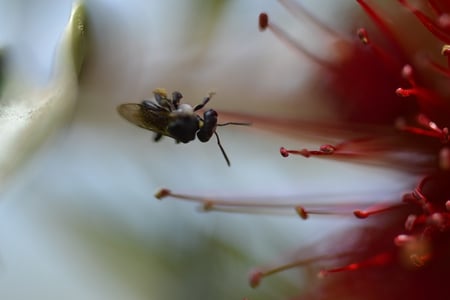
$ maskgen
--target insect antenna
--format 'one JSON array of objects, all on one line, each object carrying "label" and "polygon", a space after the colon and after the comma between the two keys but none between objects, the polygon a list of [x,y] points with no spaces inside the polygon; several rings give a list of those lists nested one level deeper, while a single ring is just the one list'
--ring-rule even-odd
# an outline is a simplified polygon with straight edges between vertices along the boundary
[{"label": "insect antenna", "polygon": [[219,126],[223,126],[232,125],[245,126],[249,126],[252,124],[248,122],[227,122],[225,123],[220,123],[216,125]]},{"label": "insect antenna", "polygon": [[214,131],[215,137],[216,135],[217,143],[225,159],[228,166],[230,167],[231,165],[230,161],[220,141],[220,139],[218,133]]}]

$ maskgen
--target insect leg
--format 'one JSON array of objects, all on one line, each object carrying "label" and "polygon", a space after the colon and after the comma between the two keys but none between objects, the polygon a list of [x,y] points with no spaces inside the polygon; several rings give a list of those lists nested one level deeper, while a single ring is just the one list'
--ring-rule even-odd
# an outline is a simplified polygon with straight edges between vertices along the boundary
[{"label": "insect leg", "polygon": [[227,165],[230,167],[231,165],[230,161],[222,145],[221,144],[219,137],[219,135],[214,130],[215,137],[216,135],[218,145],[223,155],[225,160],[226,160]]},{"label": "insect leg", "polygon": [[172,94],[172,103],[175,109],[178,109],[180,102],[183,97],[183,96],[180,92],[176,91],[175,90]]},{"label": "insect leg", "polygon": [[163,135],[160,133],[156,133],[154,136],[153,140],[155,141],[153,142],[158,142],[160,139],[161,141],[161,139]]},{"label": "insect leg", "polygon": [[216,93],[212,92],[208,94],[208,96],[203,99],[202,103],[199,104],[194,107],[194,111],[196,111],[203,108],[210,100],[211,100],[212,96]]}]

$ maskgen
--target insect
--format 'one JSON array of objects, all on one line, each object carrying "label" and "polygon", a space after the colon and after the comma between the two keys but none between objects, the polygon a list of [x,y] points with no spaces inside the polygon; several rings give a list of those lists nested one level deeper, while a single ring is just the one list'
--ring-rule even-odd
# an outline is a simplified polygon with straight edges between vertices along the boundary
[{"label": "insect", "polygon": [[238,125],[250,125],[250,123],[236,122],[218,123],[218,114],[215,110],[211,109],[205,111],[202,117],[195,112],[203,108],[211,99],[214,93],[210,93],[205,97],[201,103],[193,107],[188,104],[181,103],[182,95],[179,91],[172,92],[172,99],[168,98],[167,93],[164,89],[157,89],[153,91],[155,101],[148,100],[144,100],[140,103],[128,103],[119,105],[117,108],[118,113],[124,118],[130,122],[142,128],[155,132],[154,141],[157,142],[164,136],[171,137],[177,142],[187,143],[193,140],[197,137],[201,142],[208,142],[214,134],[219,147],[228,166],[230,166],[230,161],[220,141],[219,135],[216,131],[217,126]]}]

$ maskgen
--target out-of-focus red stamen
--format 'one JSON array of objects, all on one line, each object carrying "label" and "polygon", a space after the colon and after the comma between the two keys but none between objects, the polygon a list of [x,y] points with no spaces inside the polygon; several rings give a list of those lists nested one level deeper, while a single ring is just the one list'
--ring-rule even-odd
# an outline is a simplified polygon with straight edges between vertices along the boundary
[{"label": "out-of-focus red stamen", "polygon": [[407,204],[403,203],[399,203],[401,204],[379,204],[364,210],[356,210],[355,209],[354,214],[357,218],[364,219],[372,215],[378,214],[390,211],[392,211],[403,207]]},{"label": "out-of-focus red stamen", "polygon": [[431,8],[435,14],[439,16],[443,14],[443,11],[442,10],[437,3],[437,1],[435,0],[428,0],[427,2],[428,4]]},{"label": "out-of-focus red stamen", "polygon": [[403,97],[416,96],[417,99],[422,112],[425,113],[429,112],[432,108],[435,109],[443,109],[440,97],[438,97],[434,91],[423,87],[418,85],[414,77],[413,69],[411,65],[407,64],[402,69],[402,77],[407,80],[412,87],[408,89],[403,88],[399,88],[395,91],[397,95]]},{"label": "out-of-focus red stamen", "polygon": [[175,193],[167,189],[160,189],[155,195],[156,198],[160,200],[164,198],[171,197],[177,199],[200,204],[201,211],[212,212],[210,211],[233,213],[257,214],[280,215],[297,215],[306,220],[311,215],[324,215],[347,216],[351,216],[353,209],[362,204],[359,202],[352,203],[328,204],[306,203],[300,206],[298,202],[283,202],[277,201],[273,198],[266,202],[260,201],[249,201],[247,202],[243,200],[238,201],[214,199],[192,195],[188,195]]},{"label": "out-of-focus red stamen", "polygon": [[257,269],[250,273],[249,278],[249,283],[251,287],[255,288],[259,286],[263,278],[284,271],[298,267],[302,266],[306,266],[315,262],[320,261],[333,260],[341,258],[349,257],[355,255],[355,252],[347,252],[338,254],[330,255],[324,255],[306,259],[291,262],[286,264],[264,269],[264,268]]},{"label": "out-of-focus red stamen", "polygon": [[357,0],[357,1],[367,14],[373,21],[386,38],[388,39],[391,44],[395,48],[398,53],[403,53],[403,51],[398,43],[398,40],[394,33],[381,16],[369,5],[363,0]]},{"label": "out-of-focus red stamen", "polygon": [[420,22],[436,37],[442,41],[446,43],[450,43],[450,36],[444,31],[435,24],[435,22],[416,8],[410,5],[408,1],[404,0],[398,0],[400,4],[401,4],[415,15]]},{"label": "out-of-focus red stamen", "polygon": [[285,6],[288,11],[294,15],[300,20],[301,20],[305,17],[313,24],[319,29],[333,37],[341,37],[341,34],[328,25],[321,21],[315,16],[308,12],[300,2],[291,0],[279,0],[280,3]]},{"label": "out-of-focus red stamen", "polygon": [[398,120],[397,124],[397,129],[417,135],[427,136],[439,139],[441,143],[445,144],[449,142],[449,132],[447,127],[442,128],[442,129],[438,127],[435,123],[430,120],[423,114],[419,114],[416,119],[418,127],[406,125],[404,121]]},{"label": "out-of-focus red stamen", "polygon": [[364,28],[359,28],[357,31],[357,35],[364,46],[370,47],[371,50],[377,58],[379,58],[381,62],[391,70],[391,71],[396,72],[400,66],[399,61],[396,59],[390,54],[371,41],[368,34],[367,30]]},{"label": "out-of-focus red stamen", "polygon": [[325,68],[331,70],[335,67],[330,63],[320,58],[308,50],[289,36],[288,34],[275,24],[269,21],[269,17],[266,12],[259,15],[259,26],[260,30],[267,30],[265,29],[271,30],[274,35],[279,39],[287,44],[288,46],[293,48],[303,55],[307,57],[312,61]]},{"label": "out-of-focus red stamen", "polygon": [[[424,61],[424,63],[428,64],[430,68],[436,72],[441,74],[447,77],[450,77],[450,69],[449,67],[445,67],[432,60],[429,58],[425,58]],[[449,59],[448,62],[450,63]]]},{"label": "out-of-focus red stamen", "polygon": [[364,261],[363,261],[356,263],[349,264],[345,266],[342,267],[325,270],[323,270],[319,273],[319,277],[322,278],[332,273],[342,272],[347,271],[354,271],[363,268],[368,267],[385,265],[391,262],[393,258],[392,253],[388,252],[384,253],[382,253],[372,257]]},{"label": "out-of-focus red stamen", "polygon": [[[335,154],[333,153],[337,150],[334,146],[330,145],[323,145],[320,150],[309,150],[305,149],[297,150],[289,150],[284,147],[280,147],[280,154],[284,157],[288,157],[290,153],[291,154],[300,155],[305,157],[308,158],[311,156],[330,155]],[[341,156],[344,153],[340,153]]]}]

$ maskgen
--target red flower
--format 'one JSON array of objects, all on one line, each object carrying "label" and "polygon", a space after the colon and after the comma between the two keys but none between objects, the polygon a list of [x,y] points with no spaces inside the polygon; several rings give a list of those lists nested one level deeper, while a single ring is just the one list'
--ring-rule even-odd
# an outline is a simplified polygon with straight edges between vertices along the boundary
[{"label": "red flower", "polygon": [[[357,218],[368,219],[366,225],[338,236],[337,243],[345,243],[358,237],[346,250],[328,248],[329,253],[309,257],[283,266],[255,271],[250,276],[250,284],[256,287],[265,276],[296,266],[316,266],[325,268],[319,273],[323,280],[313,283],[308,293],[302,295],[302,299],[377,299],[448,299],[446,279],[450,277],[450,155],[448,126],[450,126],[450,108],[448,82],[450,78],[450,68],[429,58],[417,59],[419,52],[431,49],[407,49],[403,39],[373,6],[365,1],[358,0],[359,5],[372,20],[378,31],[373,41],[366,28],[357,29],[356,39],[344,42],[346,51],[338,62],[328,62],[310,52],[294,41],[276,25],[270,22],[266,13],[260,15],[260,29],[270,29],[277,36],[322,66],[329,75],[328,86],[340,117],[339,127],[355,137],[333,145],[329,144],[321,146],[318,150],[289,150],[282,147],[280,151],[283,157],[295,154],[307,157],[319,156],[337,159],[376,161],[397,168],[404,168],[423,175],[419,183],[404,195],[399,195],[388,204],[382,204],[366,209],[355,209],[353,213]],[[450,4],[444,1],[434,0],[423,1],[429,6],[420,10],[404,0],[399,0],[399,6],[411,12],[417,19],[442,46],[441,53],[450,59],[450,19]],[[281,209],[295,210],[301,218],[305,219],[314,214],[340,214],[345,206],[332,206],[259,203],[259,211],[269,211]],[[205,210],[235,209],[252,212],[255,208],[254,204],[211,200],[174,194],[164,189],[157,197],[169,196],[192,199],[202,202]],[[292,0],[279,1],[294,12],[305,13],[302,7]],[[308,15],[319,26],[330,33],[335,32]],[[323,128],[310,127],[325,135]],[[439,85],[443,78],[447,83],[443,86]],[[401,32],[406,35],[415,33]]]}]

